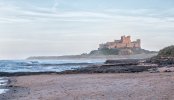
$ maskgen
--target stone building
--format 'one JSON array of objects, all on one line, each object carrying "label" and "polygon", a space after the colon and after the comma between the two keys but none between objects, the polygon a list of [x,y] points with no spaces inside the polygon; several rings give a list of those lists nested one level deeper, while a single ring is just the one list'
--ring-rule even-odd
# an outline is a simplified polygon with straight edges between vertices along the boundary
[{"label": "stone building", "polygon": [[141,41],[142,40],[138,39],[135,41],[131,41],[131,36],[121,36],[121,39],[120,40],[116,40],[112,42],[109,42],[102,44],[99,45],[99,49],[107,48],[111,49],[118,48],[141,48]]}]

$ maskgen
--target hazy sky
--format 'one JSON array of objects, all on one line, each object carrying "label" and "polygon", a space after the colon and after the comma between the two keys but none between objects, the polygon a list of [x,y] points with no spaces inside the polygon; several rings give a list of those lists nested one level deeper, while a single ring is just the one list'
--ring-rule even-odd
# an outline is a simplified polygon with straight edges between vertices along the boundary
[{"label": "hazy sky", "polygon": [[174,44],[174,0],[0,0],[0,59],[19,58],[25,58],[29,56],[37,56],[41,55],[45,56],[50,55],[58,55],[79,54],[84,52],[88,52],[94,49],[98,49],[98,44],[102,43],[116,39],[120,39],[120,36],[125,35],[131,35],[133,40],[139,38],[142,40],[142,48],[153,50],[158,50],[166,46]]}]

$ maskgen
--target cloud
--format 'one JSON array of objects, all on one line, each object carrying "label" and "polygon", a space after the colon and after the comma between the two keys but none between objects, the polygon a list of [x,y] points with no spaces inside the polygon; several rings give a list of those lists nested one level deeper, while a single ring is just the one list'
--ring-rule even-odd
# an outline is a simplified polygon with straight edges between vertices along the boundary
[{"label": "cloud", "polygon": [[[147,27],[154,27],[154,29],[158,29],[159,27],[159,30],[164,29],[168,29],[172,30],[172,29],[174,25],[174,16],[173,18],[174,13],[174,9],[163,10],[159,11],[156,9],[107,9],[99,11],[87,11],[83,10],[73,11],[58,11],[60,12],[53,11],[49,8],[37,7],[32,6],[30,9],[28,9],[24,7],[12,5],[8,4],[8,6],[5,4],[1,4],[0,9],[1,14],[0,17],[0,24],[9,23],[15,23],[13,24],[20,23],[41,23],[46,22],[53,23],[70,22],[76,24],[75,22],[90,23],[95,23],[108,25],[113,26],[120,24],[121,25],[116,27],[118,27],[122,26],[127,27],[133,27],[133,26],[146,28]],[[52,8],[57,8],[58,5],[60,0],[55,0],[55,2]]]},{"label": "cloud", "polygon": [[28,10],[16,7],[17,8],[12,7],[8,7],[8,8],[5,6],[2,7],[2,5],[0,10],[1,14],[0,16],[1,22],[8,22],[6,23],[13,22],[21,22],[38,21],[42,21],[46,19],[46,20],[64,21],[80,21],[84,22],[89,21],[95,21],[99,20],[95,18],[107,18],[111,16],[109,15],[104,13],[92,12],[81,11],[73,12],[74,11],[68,12],[62,12],[58,13],[56,12],[52,12],[47,9],[42,8],[38,8],[34,10]]},{"label": "cloud", "polygon": [[32,4],[30,9],[21,6],[17,6],[13,4],[5,4],[1,3],[0,6],[0,13],[1,11],[0,20],[1,18],[0,23],[13,23],[20,22],[18,23],[33,22],[37,22],[52,21],[57,22],[61,21],[72,22],[113,22],[132,23],[136,23],[141,21],[141,22],[149,24],[150,23],[154,23],[158,22],[163,23],[169,22],[168,23],[172,24],[174,20],[174,9],[171,9],[159,11],[156,9],[109,9],[98,11],[86,11],[82,10],[76,11],[58,11],[57,13],[57,8],[59,4],[60,0],[54,0],[54,4],[53,4],[52,8],[33,7]]},{"label": "cloud", "polygon": [[52,7],[52,11],[55,12],[57,11],[57,8],[59,4],[58,0],[54,0],[54,3]]}]

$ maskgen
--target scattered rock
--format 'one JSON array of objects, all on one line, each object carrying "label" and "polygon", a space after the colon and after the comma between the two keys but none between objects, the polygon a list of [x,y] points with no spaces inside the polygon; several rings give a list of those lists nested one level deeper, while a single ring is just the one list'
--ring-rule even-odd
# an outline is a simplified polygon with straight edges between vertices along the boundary
[{"label": "scattered rock", "polygon": [[174,72],[174,67],[162,67],[157,69],[159,70],[157,71],[162,72]]}]

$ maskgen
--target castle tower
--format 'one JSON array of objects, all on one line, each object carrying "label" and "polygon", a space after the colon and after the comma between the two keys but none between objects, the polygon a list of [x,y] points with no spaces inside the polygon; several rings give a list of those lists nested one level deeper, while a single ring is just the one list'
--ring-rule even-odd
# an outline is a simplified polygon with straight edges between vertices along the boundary
[{"label": "castle tower", "polygon": [[141,40],[139,39],[137,39],[138,48],[141,48]]},{"label": "castle tower", "polygon": [[126,41],[129,45],[131,42],[131,36],[127,36]]},{"label": "castle tower", "polygon": [[130,44],[131,42],[131,37],[129,36],[125,37],[127,36],[122,36],[121,39],[121,43],[126,44]]}]

